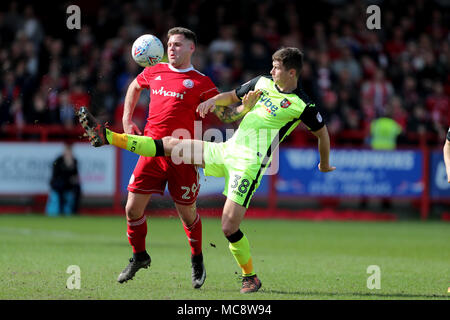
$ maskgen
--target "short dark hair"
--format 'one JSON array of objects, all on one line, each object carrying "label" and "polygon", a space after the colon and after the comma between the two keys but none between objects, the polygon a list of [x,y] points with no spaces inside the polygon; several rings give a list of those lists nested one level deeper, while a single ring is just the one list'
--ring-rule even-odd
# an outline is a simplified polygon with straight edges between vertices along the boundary
[{"label": "short dark hair", "polygon": [[292,47],[288,47],[286,48],[282,48],[276,51],[272,56],[272,61],[280,61],[286,69],[295,69],[298,78],[303,65],[303,54],[298,48]]},{"label": "short dark hair", "polygon": [[192,31],[186,28],[182,27],[174,27],[169,30],[167,34],[168,37],[179,34],[184,35],[185,38],[190,40],[194,42],[195,45],[197,45],[197,38],[196,34]]}]

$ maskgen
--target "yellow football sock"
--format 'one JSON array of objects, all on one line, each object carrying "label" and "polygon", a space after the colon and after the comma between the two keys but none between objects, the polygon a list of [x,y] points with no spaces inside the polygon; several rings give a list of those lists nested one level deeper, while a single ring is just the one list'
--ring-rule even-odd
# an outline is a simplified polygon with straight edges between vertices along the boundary
[{"label": "yellow football sock", "polygon": [[156,147],[155,140],[150,137],[145,136],[133,135],[124,133],[120,134],[112,131],[106,128],[106,137],[109,143],[110,144],[118,147],[146,157],[152,157],[156,156]]},{"label": "yellow football sock", "polygon": [[229,242],[229,248],[235,259],[238,265],[241,267],[243,276],[251,276],[255,274],[252,263],[252,258],[251,258],[249,241],[244,234],[241,239],[235,242]]}]

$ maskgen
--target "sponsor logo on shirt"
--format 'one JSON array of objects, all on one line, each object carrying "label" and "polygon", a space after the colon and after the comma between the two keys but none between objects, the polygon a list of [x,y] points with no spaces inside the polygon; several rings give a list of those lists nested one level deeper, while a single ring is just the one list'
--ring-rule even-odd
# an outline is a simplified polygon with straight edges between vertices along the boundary
[{"label": "sponsor logo on shirt", "polygon": [[261,96],[259,101],[265,106],[267,112],[273,116],[277,116],[275,112],[279,109],[278,106],[275,105],[268,96],[263,93]]},{"label": "sponsor logo on shirt", "polygon": [[161,89],[152,89],[152,93],[155,95],[159,95],[167,97],[174,97],[183,100],[183,97],[186,92],[181,93],[177,92],[164,90],[164,87],[159,88]]}]

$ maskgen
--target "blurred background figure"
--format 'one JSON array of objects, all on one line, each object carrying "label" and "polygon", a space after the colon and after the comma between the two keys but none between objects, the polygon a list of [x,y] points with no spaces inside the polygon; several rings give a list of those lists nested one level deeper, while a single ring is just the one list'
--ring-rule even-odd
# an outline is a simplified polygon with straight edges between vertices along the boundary
[{"label": "blurred background figure", "polygon": [[77,213],[81,194],[81,189],[78,171],[78,164],[72,152],[72,146],[69,144],[65,144],[64,150],[63,154],[56,159],[53,164],[52,176],[50,182],[50,190],[46,207],[46,213],[50,216],[56,216],[62,213],[65,215],[70,215]]},{"label": "blurred background figure", "polygon": [[396,121],[392,116],[392,112],[391,108],[388,108],[384,116],[375,119],[371,122],[370,129],[370,144],[373,150],[392,150],[396,149],[398,136],[402,133],[402,127]]}]

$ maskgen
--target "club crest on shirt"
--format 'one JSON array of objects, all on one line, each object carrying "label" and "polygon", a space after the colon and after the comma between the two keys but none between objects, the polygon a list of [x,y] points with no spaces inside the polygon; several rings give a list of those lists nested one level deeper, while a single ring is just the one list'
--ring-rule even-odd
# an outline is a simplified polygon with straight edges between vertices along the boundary
[{"label": "club crest on shirt", "polygon": [[183,85],[187,88],[189,89],[193,87],[194,86],[194,82],[190,79],[186,79],[183,81]]},{"label": "club crest on shirt", "polygon": [[284,99],[280,102],[280,106],[283,108],[288,108],[291,104],[291,102],[287,99],[286,98]]}]

